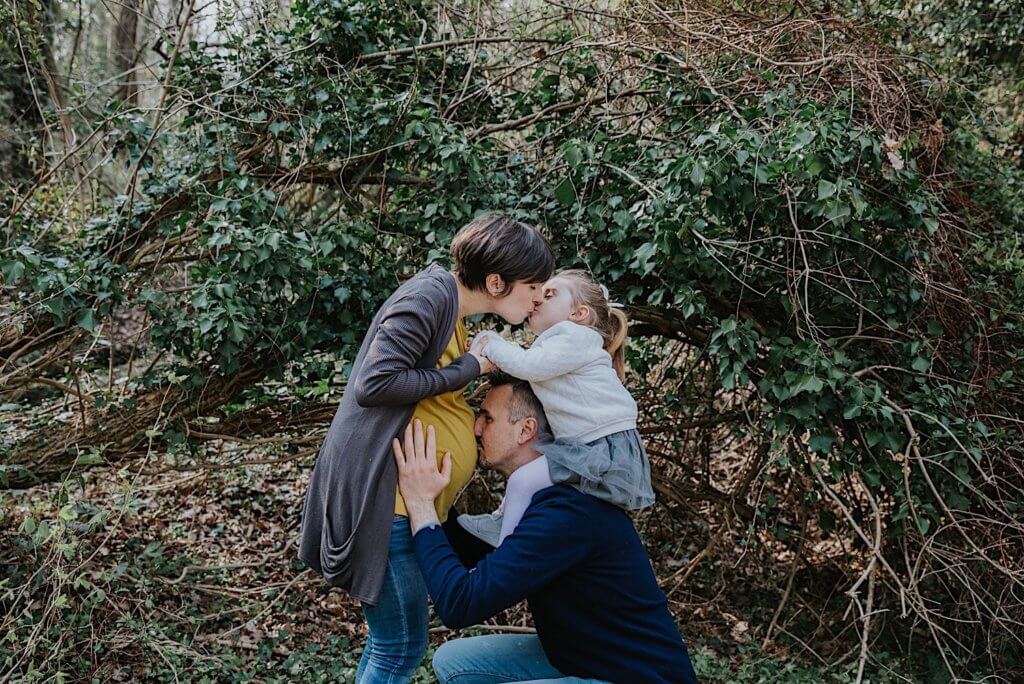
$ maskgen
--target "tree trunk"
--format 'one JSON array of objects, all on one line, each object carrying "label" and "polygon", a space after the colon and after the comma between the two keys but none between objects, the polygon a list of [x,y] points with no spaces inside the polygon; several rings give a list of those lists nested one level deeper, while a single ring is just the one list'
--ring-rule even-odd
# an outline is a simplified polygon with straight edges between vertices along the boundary
[{"label": "tree trunk", "polygon": [[[0,45],[0,90],[6,94],[6,103],[0,100],[0,171],[3,175],[0,188],[5,184],[15,188],[28,187],[36,174],[38,161],[33,161],[29,151],[43,138],[45,126],[42,110],[47,104],[45,90],[33,89],[35,63],[31,60],[27,63],[12,29],[9,40]],[[52,40],[51,0],[42,0],[37,9],[27,4],[19,8],[15,15],[22,30],[20,39],[30,44],[37,40],[43,53],[49,53]],[[0,202],[0,208],[11,199],[4,197]]]},{"label": "tree trunk", "polygon": [[119,87],[119,93],[124,102],[129,105],[136,105],[138,89],[135,80],[134,69],[138,54],[136,46],[137,40],[138,15],[141,9],[141,0],[122,0],[118,21],[114,29],[114,61],[116,73],[123,75],[123,80]]}]

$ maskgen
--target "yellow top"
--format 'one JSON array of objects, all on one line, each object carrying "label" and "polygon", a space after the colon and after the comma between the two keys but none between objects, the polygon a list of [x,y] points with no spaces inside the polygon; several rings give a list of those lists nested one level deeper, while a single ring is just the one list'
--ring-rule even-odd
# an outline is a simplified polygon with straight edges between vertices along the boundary
[{"label": "yellow top", "polygon": [[[469,481],[477,464],[477,446],[474,434],[474,414],[463,396],[464,387],[454,391],[423,399],[416,404],[411,420],[420,419],[425,427],[432,424],[435,429],[438,463],[440,467],[444,453],[449,451],[452,455],[451,481],[434,502],[440,521],[445,521],[451,505]],[[468,351],[467,332],[461,320],[458,320],[454,333],[438,363],[437,368],[444,367]],[[408,515],[401,493],[396,491],[395,514]]]}]

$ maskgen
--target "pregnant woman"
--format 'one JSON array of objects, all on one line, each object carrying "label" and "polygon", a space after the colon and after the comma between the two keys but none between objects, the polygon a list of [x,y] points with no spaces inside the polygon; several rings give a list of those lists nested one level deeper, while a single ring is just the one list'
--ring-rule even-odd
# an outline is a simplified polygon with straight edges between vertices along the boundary
[{"label": "pregnant woman", "polygon": [[541,301],[540,285],[550,277],[555,264],[549,243],[535,228],[498,214],[486,214],[475,219],[458,231],[451,245],[454,273],[434,263],[401,285],[377,312],[361,345],[338,408],[317,459],[305,499],[298,557],[333,586],[341,587],[360,602],[370,631],[356,676],[357,683],[408,682],[424,656],[428,634],[427,591],[414,556],[404,502],[397,488],[397,474],[389,443],[414,417],[435,426],[438,454],[451,453],[451,483],[437,500],[437,514],[443,522],[453,501],[471,477],[477,460],[473,413],[463,397],[463,389],[475,377],[494,368],[488,360],[469,352],[464,317],[492,312],[512,324],[520,324]]}]

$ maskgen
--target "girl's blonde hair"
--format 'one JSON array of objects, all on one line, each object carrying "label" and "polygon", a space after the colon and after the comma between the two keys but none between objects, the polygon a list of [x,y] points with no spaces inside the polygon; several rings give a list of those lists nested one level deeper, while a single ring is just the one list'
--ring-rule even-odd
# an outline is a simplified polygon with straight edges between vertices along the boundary
[{"label": "girl's blonde hair", "polygon": [[582,322],[597,331],[604,340],[604,348],[612,357],[613,366],[621,380],[625,380],[625,352],[628,341],[628,320],[622,309],[611,306],[606,288],[596,282],[588,272],[580,269],[568,269],[557,272],[554,277],[565,279],[572,284],[571,296],[574,307],[587,306],[590,312],[588,319]]}]

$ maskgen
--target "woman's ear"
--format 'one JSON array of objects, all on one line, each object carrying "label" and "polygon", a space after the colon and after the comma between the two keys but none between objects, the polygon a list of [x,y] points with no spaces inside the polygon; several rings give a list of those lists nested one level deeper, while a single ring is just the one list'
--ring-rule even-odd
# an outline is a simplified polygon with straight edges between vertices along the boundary
[{"label": "woman's ear", "polygon": [[506,291],[506,284],[501,275],[493,273],[487,275],[485,281],[485,286],[489,295],[496,297],[504,295]]}]

